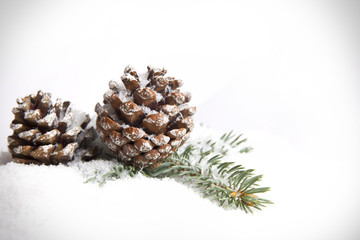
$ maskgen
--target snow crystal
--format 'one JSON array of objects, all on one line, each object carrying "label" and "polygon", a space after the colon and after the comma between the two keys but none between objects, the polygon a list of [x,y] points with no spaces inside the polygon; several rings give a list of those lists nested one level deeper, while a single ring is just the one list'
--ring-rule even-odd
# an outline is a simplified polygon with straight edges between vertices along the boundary
[{"label": "snow crystal", "polygon": [[177,106],[175,105],[163,105],[162,107],[164,111],[172,117],[179,113],[179,110]]},{"label": "snow crystal", "polygon": [[184,141],[187,141],[190,137],[190,132],[186,133],[181,139]]},{"label": "snow crystal", "polygon": [[142,109],[140,106],[130,103],[132,102],[128,102],[126,103],[122,105],[121,105],[120,109],[125,113],[128,115],[131,115],[138,112]]},{"label": "snow crystal", "polygon": [[59,135],[60,135],[60,131],[56,129],[53,129],[53,130],[46,133],[41,136],[43,136],[49,138],[53,138]]},{"label": "snow crystal", "polygon": [[44,153],[47,153],[53,150],[55,147],[53,144],[49,144],[47,145],[43,145],[37,148],[37,151],[40,151]]},{"label": "snow crystal", "polygon": [[120,90],[120,86],[119,86],[118,82],[111,80],[109,83],[109,88],[115,92],[115,91],[119,91]]},{"label": "snow crystal", "polygon": [[184,103],[186,99],[186,98],[184,94],[178,93],[177,92],[173,94],[172,93],[172,97],[173,99],[178,105]]},{"label": "snow crystal", "polygon": [[150,142],[146,141],[144,141],[141,145],[139,149],[138,150],[142,152],[147,152],[151,150],[152,148],[152,144],[151,146]]},{"label": "snow crystal", "polygon": [[153,124],[156,126],[161,126],[167,124],[169,121],[169,119],[167,115],[163,114],[159,117],[155,117],[157,118],[155,120],[150,117],[145,118],[143,121]]},{"label": "snow crystal", "polygon": [[181,79],[174,79],[178,81],[179,87],[183,86],[183,80]]},{"label": "snow crystal", "polygon": [[163,135],[163,137],[151,137],[150,139],[155,145],[162,146],[166,144],[170,141],[170,137]]},{"label": "snow crystal", "polygon": [[66,132],[65,134],[72,136],[75,136],[79,134],[82,129],[81,127],[77,126],[75,127],[74,127]]},{"label": "snow crystal", "polygon": [[178,138],[179,138],[185,135],[186,131],[186,129],[174,129],[170,131],[170,134],[177,137]]},{"label": "snow crystal", "polygon": [[67,126],[71,126],[72,123],[74,119],[75,114],[72,109],[72,104],[70,104],[67,109],[64,116],[61,120],[61,122],[63,122],[67,123]]},{"label": "snow crystal", "polygon": [[150,109],[151,108],[141,105],[141,107],[145,115],[155,114],[159,112],[158,111]]},{"label": "snow crystal", "polygon": [[174,140],[173,140],[170,142],[171,146],[175,147],[179,147],[182,142],[182,140],[180,139],[176,139]]},{"label": "snow crystal", "polygon": [[123,129],[130,127],[131,126],[123,122],[120,124]]},{"label": "snow crystal", "polygon": [[[117,122],[121,122],[121,121],[118,116],[117,114],[112,107],[110,103],[109,105],[108,103],[103,106],[104,108],[108,113],[113,120]],[[96,115],[95,118],[96,120]]]},{"label": "snow crystal", "polygon": [[24,99],[20,97],[16,99],[16,102],[19,104],[23,104],[24,103]]},{"label": "snow crystal", "polygon": [[121,76],[122,81],[124,79],[134,80],[137,80],[134,76],[129,73],[125,73],[125,74]]},{"label": "snow crystal", "polygon": [[145,154],[144,155],[145,159],[150,160],[156,159],[160,157],[160,153],[159,152],[155,150],[156,151],[151,151]]},{"label": "snow crystal", "polygon": [[29,110],[30,105],[31,103],[30,104],[30,100],[27,96],[26,98],[19,98],[17,99],[18,107],[21,110],[25,111]]},{"label": "snow crystal", "polygon": [[147,80],[148,76],[148,72],[143,72],[145,73],[138,74],[139,78],[139,86],[142,88],[146,87],[146,86],[149,82],[148,78]]},{"label": "snow crystal", "polygon": [[112,142],[106,144],[108,144],[108,145],[112,144],[113,141],[114,144],[118,146],[122,146],[124,143],[124,141],[122,140],[119,139],[121,138],[115,137],[112,135],[110,135],[110,140],[111,138]]},{"label": "snow crystal", "polygon": [[119,97],[122,102],[134,101],[133,94],[132,96],[131,92],[125,89],[121,89],[119,92]]},{"label": "snow crystal", "polygon": [[182,119],[181,122],[188,125],[193,124],[193,118],[189,117]]},{"label": "snow crystal", "polygon": [[23,146],[19,146],[14,148],[13,147],[13,151],[17,154],[21,154],[23,150]]},{"label": "snow crystal", "polygon": [[161,153],[165,153],[170,152],[171,148],[172,148],[171,145],[166,145],[162,148],[156,149]]},{"label": "snow crystal", "polygon": [[16,130],[20,129],[23,125],[24,124],[11,124],[10,127],[12,130]]},{"label": "snow crystal", "polygon": [[110,102],[112,94],[115,93],[111,90],[108,90],[104,93],[103,98],[108,102]]},{"label": "snow crystal", "polygon": [[65,155],[67,156],[71,156],[69,157],[72,158],[75,150],[78,146],[78,143],[74,142],[76,143],[69,143],[65,148],[60,151],[61,152]]},{"label": "snow crystal", "polygon": [[39,109],[35,109],[37,110],[30,110],[25,112],[24,117],[26,119],[40,119],[41,114]]},{"label": "snow crystal", "polygon": [[122,134],[130,140],[133,141],[135,141],[141,138],[146,134],[142,129],[138,128],[135,128],[132,127],[124,129],[122,133],[124,133]]},{"label": "snow crystal", "polygon": [[51,127],[53,126],[55,121],[57,118],[56,114],[55,112],[51,112],[51,113],[47,115],[42,119],[41,118],[38,122],[39,124],[43,122],[46,123],[47,126]]},{"label": "snow crystal", "polygon": [[155,91],[156,93],[156,101],[159,102],[164,99],[162,95],[162,94],[159,93]]},{"label": "snow crystal", "polygon": [[100,126],[105,130],[110,130],[112,128],[109,122],[105,119],[108,119],[104,117],[105,118],[101,118],[100,121]]},{"label": "snow crystal", "polygon": [[25,139],[34,135],[35,134],[38,136],[39,131],[35,129],[30,129],[32,130],[25,131],[18,134],[19,137],[23,139]]},{"label": "snow crystal", "polygon": [[174,91],[168,84],[165,89],[165,92],[170,93],[174,92]]},{"label": "snow crystal", "polygon": [[139,155],[139,154],[138,150],[131,145],[125,145],[123,149],[124,152],[127,156],[134,157],[138,155]]}]

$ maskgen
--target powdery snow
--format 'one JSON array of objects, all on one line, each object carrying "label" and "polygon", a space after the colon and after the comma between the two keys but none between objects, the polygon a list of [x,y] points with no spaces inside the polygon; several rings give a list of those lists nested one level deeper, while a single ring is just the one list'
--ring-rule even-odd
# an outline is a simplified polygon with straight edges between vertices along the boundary
[{"label": "powdery snow", "polygon": [[[167,239],[177,228],[178,223],[183,222],[190,210],[188,206],[197,206],[197,212],[204,212],[208,207],[215,214],[221,212],[216,206],[209,202],[200,198],[197,194],[182,185],[167,179],[163,180],[151,179],[141,176],[130,178],[126,177],[120,180],[107,182],[102,188],[95,183],[84,183],[85,179],[91,176],[96,168],[107,173],[112,167],[114,162],[98,160],[86,163],[72,163],[70,167],[64,166],[29,166],[13,163],[9,163],[0,167],[0,175],[2,179],[0,183],[0,239],[40,240],[111,239],[144,239],[157,234],[162,223],[172,219],[173,223],[167,229],[161,230],[164,235],[156,239]],[[196,225],[195,219],[189,219],[186,224]],[[171,239],[179,239],[175,236]],[[173,219],[174,215],[178,217]],[[176,207],[172,204],[176,203]]]},{"label": "powdery snow", "polygon": [[46,123],[46,125],[50,127],[54,125],[54,123],[57,118],[56,114],[54,109],[51,110],[54,111],[50,113],[43,118],[38,121],[38,123],[42,123],[42,122]]},{"label": "powdery snow", "polygon": [[[126,176],[115,181],[108,181],[102,188],[96,183],[83,183],[88,179],[94,176],[96,171],[100,176],[110,171],[116,163],[115,161],[96,160],[88,162],[75,161],[66,166],[41,166],[17,164],[10,161],[9,154],[3,151],[0,155],[0,213],[0,239],[18,239],[23,240],[34,239],[38,240],[107,239],[142,239],[156,237],[156,239],[183,239],[187,237],[188,232],[173,233],[179,231],[178,226],[187,226],[188,231],[195,232],[191,235],[200,240],[202,235],[197,235],[196,231],[207,228],[212,222],[208,216],[221,216],[225,219],[230,216],[244,216],[243,213],[225,211],[209,201],[201,198],[198,194],[186,186],[169,179],[153,179],[138,175],[134,178]],[[195,142],[211,132],[206,128],[196,128],[189,141]],[[164,223],[167,228],[161,228]]]}]

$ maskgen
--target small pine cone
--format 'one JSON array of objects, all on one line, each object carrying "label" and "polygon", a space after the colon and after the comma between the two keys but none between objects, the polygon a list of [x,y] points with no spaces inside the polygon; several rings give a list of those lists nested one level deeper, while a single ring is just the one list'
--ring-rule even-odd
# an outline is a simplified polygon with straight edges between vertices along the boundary
[{"label": "small pine cone", "polygon": [[159,69],[148,66],[148,71],[144,74],[138,74],[133,67],[126,67],[124,73],[121,77],[122,82],[110,81],[109,86],[110,90],[104,94],[104,106],[98,103],[95,108],[97,114],[96,127],[99,134],[102,140],[115,155],[125,164],[141,168],[156,167],[167,157],[186,141],[189,137],[194,124],[192,117],[196,111],[196,107],[189,107],[186,103],[190,101],[191,95],[180,92],[179,88],[182,84],[181,80],[171,77],[165,76],[167,72],[165,69]]},{"label": "small pine cone", "polygon": [[38,91],[36,95],[32,94],[22,98],[17,99],[18,106],[13,108],[14,118],[10,126],[13,131],[12,135],[8,137],[8,148],[12,156],[13,162],[23,163],[44,164],[48,165],[53,164],[66,163],[74,159],[74,154],[79,155],[85,160],[91,160],[99,151],[97,146],[91,146],[92,141],[96,138],[97,134],[94,128],[86,128],[90,120],[89,115],[79,112],[74,109],[69,101],[62,101],[59,99],[53,104],[51,100],[51,94]]}]

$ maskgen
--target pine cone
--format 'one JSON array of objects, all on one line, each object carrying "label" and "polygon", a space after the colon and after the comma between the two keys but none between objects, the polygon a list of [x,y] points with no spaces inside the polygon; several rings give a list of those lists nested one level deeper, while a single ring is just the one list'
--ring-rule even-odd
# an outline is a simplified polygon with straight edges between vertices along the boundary
[{"label": "pine cone", "polygon": [[75,111],[69,101],[62,101],[58,98],[53,106],[51,99],[51,94],[39,91],[36,95],[32,94],[25,97],[17,99],[18,107],[12,109],[15,116],[10,126],[14,134],[8,137],[8,147],[14,162],[22,163],[45,164],[47,165],[52,164],[66,163],[73,160],[75,152],[80,155],[84,160],[88,160],[94,157],[98,152],[98,146],[87,147],[96,137],[96,132],[94,128],[85,129],[90,121],[89,115]]},{"label": "pine cone", "polygon": [[183,93],[177,88],[182,85],[182,81],[173,77],[169,77],[165,76],[167,70],[155,68],[148,66],[148,72],[143,74],[138,74],[133,68],[128,66],[121,77],[122,82],[109,81],[109,86],[110,90],[104,94],[104,107],[97,103],[95,110],[98,115],[96,122],[96,128],[101,138],[112,152],[125,164],[141,168],[156,167],[167,157],[187,140],[194,125],[192,116],[196,112],[196,107],[189,107],[186,103],[190,101],[192,95]]}]

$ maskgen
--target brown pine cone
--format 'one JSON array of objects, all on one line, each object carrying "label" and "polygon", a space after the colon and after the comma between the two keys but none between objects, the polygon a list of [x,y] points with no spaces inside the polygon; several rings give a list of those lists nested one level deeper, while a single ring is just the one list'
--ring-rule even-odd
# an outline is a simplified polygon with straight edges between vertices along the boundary
[{"label": "brown pine cone", "polygon": [[141,168],[156,167],[167,157],[187,140],[194,125],[192,116],[196,111],[196,107],[190,107],[186,104],[191,100],[191,95],[182,93],[178,88],[182,85],[182,81],[172,77],[165,76],[167,72],[165,69],[159,69],[148,66],[148,71],[143,74],[138,74],[133,68],[128,66],[121,77],[122,82],[109,81],[109,86],[110,90],[104,94],[104,105],[97,104],[95,110],[98,115],[96,122],[96,128],[101,138],[112,152],[125,164]]},{"label": "brown pine cone", "polygon": [[10,126],[14,134],[8,137],[8,148],[12,156],[13,162],[23,163],[44,164],[48,165],[53,164],[66,163],[73,160],[75,153],[80,155],[84,160],[92,159],[98,152],[98,147],[94,146],[89,147],[91,142],[96,138],[96,132],[94,128],[85,129],[90,121],[89,115],[74,110],[70,102],[59,99],[53,104],[51,100],[51,94],[38,91],[37,95],[32,94],[25,97],[17,99],[18,107],[13,108],[14,118]]}]

